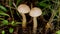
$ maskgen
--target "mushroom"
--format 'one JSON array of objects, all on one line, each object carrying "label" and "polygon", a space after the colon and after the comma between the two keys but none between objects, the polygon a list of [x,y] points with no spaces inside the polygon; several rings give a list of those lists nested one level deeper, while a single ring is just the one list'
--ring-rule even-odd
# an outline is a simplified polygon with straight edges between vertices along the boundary
[{"label": "mushroom", "polygon": [[27,4],[22,4],[20,5],[19,5],[17,9],[18,11],[21,15],[23,19],[22,22],[22,28],[26,28],[26,18],[25,14],[28,13],[29,13],[30,9],[29,6],[25,5]]},{"label": "mushroom", "polygon": [[33,16],[33,33],[36,34],[37,26],[37,17],[41,15],[42,13],[41,9],[36,7],[35,7],[33,8],[32,8],[29,14],[32,18]]}]

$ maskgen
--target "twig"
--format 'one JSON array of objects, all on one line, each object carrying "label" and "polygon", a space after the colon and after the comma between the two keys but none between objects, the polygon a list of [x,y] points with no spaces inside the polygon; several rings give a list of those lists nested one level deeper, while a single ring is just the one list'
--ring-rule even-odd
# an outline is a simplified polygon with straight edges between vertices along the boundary
[{"label": "twig", "polygon": [[[14,19],[13,12],[11,8],[10,9],[11,14],[13,21]],[[10,1],[12,0],[9,0],[9,7],[10,5]]]},{"label": "twig", "polygon": [[[18,14],[17,10],[18,12],[16,4],[13,2],[13,5],[17,11],[16,11],[17,14],[20,18],[20,15]],[[22,20],[22,19],[21,18],[21,20]]]},{"label": "twig", "polygon": [[47,22],[45,34],[46,34],[47,30],[52,27],[52,24],[54,17],[56,14],[55,10],[52,10],[52,14],[48,22]]}]

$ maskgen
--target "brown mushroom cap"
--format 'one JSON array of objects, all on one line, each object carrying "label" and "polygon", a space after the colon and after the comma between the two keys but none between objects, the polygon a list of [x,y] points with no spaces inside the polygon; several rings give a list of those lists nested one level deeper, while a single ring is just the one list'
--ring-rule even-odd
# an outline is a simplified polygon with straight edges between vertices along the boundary
[{"label": "brown mushroom cap", "polygon": [[30,12],[30,10],[29,6],[25,5],[27,4],[22,4],[20,5],[19,5],[17,9],[19,12],[20,13],[26,13]]},{"label": "brown mushroom cap", "polygon": [[41,15],[42,13],[41,9],[36,7],[35,7],[33,8],[32,8],[29,14],[31,17],[37,17]]}]

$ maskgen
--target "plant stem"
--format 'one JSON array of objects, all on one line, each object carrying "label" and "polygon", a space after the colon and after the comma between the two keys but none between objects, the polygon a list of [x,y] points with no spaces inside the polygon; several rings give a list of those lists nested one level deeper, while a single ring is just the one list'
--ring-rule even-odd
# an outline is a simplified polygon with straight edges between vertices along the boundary
[{"label": "plant stem", "polygon": [[55,10],[52,10],[52,14],[48,22],[49,23],[51,23],[52,22],[54,17],[56,13],[55,14]]},{"label": "plant stem", "polygon": [[49,23],[49,27],[48,28],[48,24],[46,25],[46,29],[45,34],[46,34],[46,33],[49,28],[52,28],[52,23],[54,18],[56,14],[55,10],[52,10],[52,14],[48,22],[47,23]]},{"label": "plant stem", "polygon": [[58,15],[58,19],[57,17],[58,21],[57,19],[58,23],[58,27],[59,27],[60,17],[60,1],[58,0],[58,7],[59,5],[58,10],[59,14]]},{"label": "plant stem", "polygon": [[17,11],[18,11],[17,8],[16,4],[13,2],[13,4],[16,10],[17,15],[20,17],[20,16]]},{"label": "plant stem", "polygon": [[33,34],[36,34],[37,28],[37,18],[35,16],[33,19]]},{"label": "plant stem", "polygon": [[[13,21],[14,20],[13,13],[12,9],[10,8],[10,10]],[[11,8],[11,5],[10,4],[11,0],[9,0],[9,5]]]}]

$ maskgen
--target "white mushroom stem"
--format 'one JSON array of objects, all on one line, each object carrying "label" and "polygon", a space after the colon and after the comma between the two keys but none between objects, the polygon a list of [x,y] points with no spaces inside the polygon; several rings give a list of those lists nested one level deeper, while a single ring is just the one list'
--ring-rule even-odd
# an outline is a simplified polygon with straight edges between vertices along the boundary
[{"label": "white mushroom stem", "polygon": [[33,17],[33,33],[36,34],[37,26],[37,18],[35,17]]},{"label": "white mushroom stem", "polygon": [[26,28],[26,18],[25,14],[21,13],[22,19],[23,17],[22,24],[22,28]]}]

